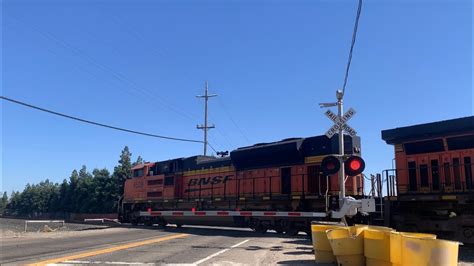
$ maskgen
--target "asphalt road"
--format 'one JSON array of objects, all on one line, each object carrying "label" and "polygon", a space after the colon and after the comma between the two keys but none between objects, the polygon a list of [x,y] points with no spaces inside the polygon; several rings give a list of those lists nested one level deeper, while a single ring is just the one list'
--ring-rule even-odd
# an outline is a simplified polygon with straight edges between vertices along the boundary
[{"label": "asphalt road", "polygon": [[27,235],[19,238],[3,238],[1,244],[0,265],[37,264],[76,265],[85,264],[138,265],[149,264],[153,265],[174,264],[202,265],[241,265],[314,264],[314,259],[311,242],[302,235],[295,237],[285,237],[274,233],[260,234],[244,229],[236,229],[212,227],[184,227],[179,229],[172,227],[161,229],[151,227],[135,228],[128,228],[119,227],[105,229],[74,232],[52,232],[31,236]]}]

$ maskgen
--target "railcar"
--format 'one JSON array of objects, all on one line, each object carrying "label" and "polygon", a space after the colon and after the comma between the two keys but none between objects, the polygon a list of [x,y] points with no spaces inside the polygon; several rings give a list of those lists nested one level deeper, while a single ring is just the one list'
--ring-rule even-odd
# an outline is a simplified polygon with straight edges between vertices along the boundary
[{"label": "railcar", "polygon": [[[325,176],[321,171],[321,161],[325,156],[338,153],[338,135],[334,136],[330,139],[323,135],[305,138],[295,138],[269,143],[262,143],[232,150],[229,157],[197,156],[147,163],[133,167],[133,175],[125,181],[123,197],[120,204],[119,217],[124,222],[166,225],[170,223],[179,225],[219,225],[249,227],[257,231],[264,232],[270,229],[294,235],[300,231],[308,232],[312,220],[326,218],[318,216],[318,212],[327,212],[331,205],[336,204],[339,188],[337,176]],[[346,194],[357,198],[363,195],[363,179],[361,175],[346,178]],[[361,155],[360,137],[345,136],[345,150],[347,155]]]},{"label": "railcar", "polygon": [[473,173],[474,151],[474,116],[461,118],[386,130],[382,131],[382,138],[388,144],[394,145],[395,161],[396,168],[383,171],[383,178],[387,180],[388,197],[386,197],[384,219],[386,224],[402,231],[427,232],[437,233],[439,237],[455,239],[462,242],[474,244],[474,192]]}]

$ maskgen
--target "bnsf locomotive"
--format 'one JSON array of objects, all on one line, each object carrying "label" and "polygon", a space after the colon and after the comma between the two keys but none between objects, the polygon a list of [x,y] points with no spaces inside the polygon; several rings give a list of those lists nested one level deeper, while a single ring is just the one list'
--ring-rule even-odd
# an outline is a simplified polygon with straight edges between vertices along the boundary
[{"label": "bnsf locomotive", "polygon": [[383,171],[384,180],[386,180],[388,195],[385,199],[384,217],[386,224],[403,231],[426,232],[435,232],[439,237],[454,239],[466,243],[474,244],[474,192],[473,173],[474,151],[474,116],[398,128],[382,131],[382,139],[388,143],[394,145],[396,168]]},{"label": "bnsf locomotive", "polygon": [[[126,222],[164,225],[169,224],[220,225],[250,227],[259,232],[264,232],[270,229],[291,234],[309,230],[311,221],[315,219],[324,219],[325,215],[318,218],[318,212],[326,213],[332,204],[336,204],[339,187],[337,175],[326,176],[321,173],[321,161],[325,156],[338,153],[338,135],[330,139],[325,136],[286,139],[278,142],[258,144],[233,150],[228,157],[219,158],[207,156],[196,156],[143,164],[133,167],[133,176],[125,182],[124,194],[120,204],[119,216],[121,220]],[[356,198],[363,195],[363,179],[361,175],[346,178],[346,194]],[[361,155],[360,137],[345,136],[345,150],[347,155]]]}]

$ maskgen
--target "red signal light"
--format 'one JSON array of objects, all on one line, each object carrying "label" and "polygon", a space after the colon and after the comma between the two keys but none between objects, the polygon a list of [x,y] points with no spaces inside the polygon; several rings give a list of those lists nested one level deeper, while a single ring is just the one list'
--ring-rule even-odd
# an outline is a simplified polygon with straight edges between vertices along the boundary
[{"label": "red signal light", "polygon": [[321,171],[326,175],[330,175],[334,174],[338,172],[340,168],[340,164],[339,159],[334,156],[328,156],[324,158],[321,163]]},{"label": "red signal light", "polygon": [[357,156],[350,156],[345,162],[345,169],[346,175],[351,176],[355,176],[360,174],[364,171],[365,167],[365,163],[363,159],[361,157]]},{"label": "red signal light", "polygon": [[355,160],[351,162],[349,167],[354,170],[357,170],[361,167],[361,163],[359,161]]}]

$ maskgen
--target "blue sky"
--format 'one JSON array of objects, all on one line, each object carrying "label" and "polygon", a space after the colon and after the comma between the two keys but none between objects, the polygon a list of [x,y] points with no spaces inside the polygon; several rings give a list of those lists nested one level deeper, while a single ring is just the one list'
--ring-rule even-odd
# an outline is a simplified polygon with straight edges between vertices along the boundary
[{"label": "blue sky", "polygon": [[[194,127],[202,122],[203,104],[194,96],[202,93],[204,82],[208,79],[211,93],[220,94],[210,101],[210,120],[218,128],[211,130],[210,141],[218,150],[227,150],[255,143],[323,134],[331,124],[316,103],[335,100],[335,90],[341,87],[351,38],[357,1],[90,1],[4,1],[2,9],[2,95],[69,114],[109,124],[153,133],[200,140],[203,134]],[[346,107],[353,107],[359,112],[350,122],[362,138],[362,152],[367,164],[366,173],[376,173],[390,167],[394,149],[381,141],[380,130],[389,128],[472,115],[473,111],[472,64],[472,1],[370,1],[366,0],[363,7],[345,100]],[[0,190],[22,190],[26,182],[34,183],[46,178],[59,182],[84,163],[91,171],[94,167],[113,169],[122,148],[128,144],[135,158],[138,154],[150,161],[201,154],[202,145],[168,141],[128,134],[78,123],[1,101],[2,123],[2,165]]]}]

